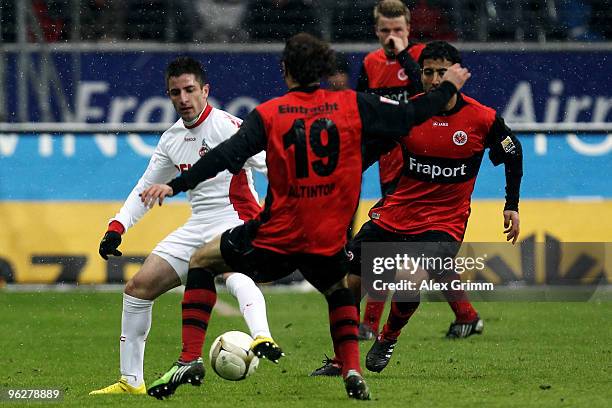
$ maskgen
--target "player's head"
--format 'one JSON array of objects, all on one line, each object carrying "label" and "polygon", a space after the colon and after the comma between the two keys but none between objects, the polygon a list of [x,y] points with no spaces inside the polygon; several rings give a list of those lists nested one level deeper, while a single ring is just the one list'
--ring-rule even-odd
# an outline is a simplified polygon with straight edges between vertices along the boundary
[{"label": "player's head", "polygon": [[350,81],[350,65],[348,60],[345,55],[336,53],[336,67],[333,73],[328,77],[329,89],[334,90],[342,90],[350,88],[349,79]]},{"label": "player's head", "polygon": [[410,12],[407,6],[400,0],[382,0],[375,6],[374,11],[375,32],[378,39],[386,54],[391,57],[393,56],[393,48],[387,42],[387,38],[391,35],[402,38],[407,43],[410,30]]},{"label": "player's head", "polygon": [[307,33],[300,33],[293,36],[287,40],[282,56],[282,62],[284,70],[285,79],[289,86],[293,83],[300,86],[305,86],[318,83],[324,78],[332,74],[335,68],[335,55],[327,43]]},{"label": "player's head", "polygon": [[209,92],[209,88],[206,71],[200,62],[190,57],[179,57],[172,61],[167,67],[165,77],[166,81],[167,93],[172,102],[175,109],[184,121],[191,121],[197,117],[202,111],[206,105]]},{"label": "player's head", "polygon": [[445,41],[432,41],[424,48],[419,57],[419,61],[422,71],[421,78],[424,91],[427,92],[439,86],[442,81],[442,78],[447,69],[455,63],[462,63],[459,51],[452,45]]}]

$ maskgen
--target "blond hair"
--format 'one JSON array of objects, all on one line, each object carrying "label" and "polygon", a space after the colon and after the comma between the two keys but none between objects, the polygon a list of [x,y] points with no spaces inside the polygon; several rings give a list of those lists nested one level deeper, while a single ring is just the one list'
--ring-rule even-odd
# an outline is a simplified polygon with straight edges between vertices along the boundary
[{"label": "blond hair", "polygon": [[407,24],[410,24],[410,12],[407,6],[400,0],[381,0],[375,7],[373,12],[374,18],[375,23],[377,23],[380,16],[388,18],[394,18],[404,16],[406,20]]}]

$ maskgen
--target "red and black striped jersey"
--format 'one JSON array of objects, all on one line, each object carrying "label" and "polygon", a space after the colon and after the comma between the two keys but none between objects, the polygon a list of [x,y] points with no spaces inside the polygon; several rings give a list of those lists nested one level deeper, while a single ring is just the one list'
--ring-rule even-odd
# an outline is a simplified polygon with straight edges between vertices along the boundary
[{"label": "red and black striped jersey", "polygon": [[488,147],[490,160],[496,165],[505,163],[507,192],[506,209],[518,210],[519,192],[522,170],[522,153],[520,143],[492,108],[483,105],[471,98],[460,94],[454,108],[444,114],[436,115],[411,130],[409,135],[402,139],[405,156],[400,178],[395,188],[370,211],[370,217],[376,224],[387,230],[402,234],[417,234],[430,230],[445,231],[458,240],[463,239],[470,211],[471,197],[484,152]]},{"label": "red and black striped jersey", "polygon": [[330,91],[316,87],[301,87],[293,89],[285,95],[261,104],[247,116],[238,132],[227,141],[209,152],[190,169],[169,183],[175,194],[193,187],[222,170],[239,171],[250,156],[265,149],[269,185],[264,208],[258,216],[259,226],[251,244],[283,254],[313,254],[329,256],[338,252],[346,242],[346,231],[357,207],[360,193],[363,164],[370,152],[377,152],[390,141],[400,140],[414,125],[422,122],[442,109],[456,91],[452,84],[446,82],[435,91],[407,103],[401,103],[377,96],[348,91]]},{"label": "red and black striped jersey", "polygon": [[[408,48],[400,53],[395,59],[389,59],[381,48],[368,54],[364,59],[357,86],[357,91],[372,93],[392,99],[407,102],[409,98],[422,91],[418,61],[425,44],[417,43],[409,43]],[[381,190],[384,197],[399,175],[403,164],[401,147],[398,143],[394,149],[380,156],[379,161],[379,170]]]}]

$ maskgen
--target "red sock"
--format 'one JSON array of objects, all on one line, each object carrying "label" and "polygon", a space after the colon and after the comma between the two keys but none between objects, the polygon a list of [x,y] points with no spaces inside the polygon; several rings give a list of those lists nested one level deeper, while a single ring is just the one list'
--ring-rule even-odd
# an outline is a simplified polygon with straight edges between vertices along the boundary
[{"label": "red sock", "polygon": [[[449,304],[455,315],[457,323],[465,323],[473,321],[479,316],[471,304],[467,296],[467,293],[463,290],[443,290],[442,292]],[[448,283],[448,287],[451,287],[451,281],[460,280],[460,276],[455,273],[450,274],[446,274],[437,281]]]},{"label": "red sock", "polygon": [[385,305],[385,301],[378,301],[372,299],[368,296],[364,315],[363,322],[372,328],[374,332],[378,333],[381,317],[384,310]]},{"label": "red sock", "polygon": [[397,339],[401,333],[402,328],[406,325],[408,321],[417,309],[420,303],[420,298],[412,302],[398,302],[393,300],[391,304],[391,309],[386,323],[383,328],[381,335],[384,339],[391,340],[397,340]]},{"label": "red sock", "polygon": [[208,323],[217,297],[213,274],[209,271],[203,268],[193,268],[189,270],[182,305],[182,350],[179,361],[188,362],[201,357],[203,344],[205,340]]},{"label": "red sock", "polygon": [[466,323],[474,321],[478,316],[478,314],[469,301],[466,296],[466,301],[448,301],[449,305],[455,314],[457,323]]},{"label": "red sock", "polygon": [[332,293],[328,298],[330,329],[336,355],[335,359],[340,360],[342,368],[342,375],[345,376],[349,370],[355,370],[361,373],[358,339],[358,326],[359,316],[351,292],[347,289],[340,289]]}]

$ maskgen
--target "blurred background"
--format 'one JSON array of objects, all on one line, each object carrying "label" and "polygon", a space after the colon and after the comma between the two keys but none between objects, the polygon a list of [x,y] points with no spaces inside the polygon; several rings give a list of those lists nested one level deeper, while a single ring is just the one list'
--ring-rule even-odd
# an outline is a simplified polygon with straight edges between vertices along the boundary
[{"label": "blurred background", "polygon": [[[298,31],[306,31],[333,42],[371,42],[374,0],[186,0],[1,0],[2,42],[129,41],[151,41],[169,43],[200,42],[230,42],[234,43],[278,41]],[[609,0],[406,0],[412,14],[412,37],[420,41],[442,39],[453,41],[531,41],[540,43],[550,41],[610,41],[612,37],[612,6]]]},{"label": "blurred background", "polygon": [[[96,252],[109,219],[115,214],[143,172],[160,135],[177,117],[165,95],[164,68],[176,55],[191,55],[203,62],[209,71],[212,104],[242,118],[257,104],[286,91],[280,73],[279,57],[285,38],[304,30],[331,41],[335,49],[343,54],[350,87],[354,87],[363,57],[378,46],[374,35],[372,11],[375,1],[275,0],[258,1],[174,0],[0,0],[0,283],[120,283],[133,274],[156,243],[188,218],[190,208],[180,199],[156,209],[126,234],[121,248],[125,255],[105,263]],[[553,246],[561,242],[609,242],[612,237],[612,23],[612,3],[605,0],[470,0],[406,1],[412,13],[411,40],[425,42],[436,38],[451,41],[462,51],[464,62],[474,74],[464,92],[499,111],[521,139],[525,157],[521,209],[522,242],[498,255],[505,263],[489,279],[524,280],[524,260],[533,255],[535,241]],[[503,242],[502,214],[504,191],[503,168],[493,168],[485,158],[477,183],[466,242]],[[570,272],[587,283],[612,281],[609,255],[588,253],[588,248],[539,262],[531,283],[557,283]],[[380,196],[376,165],[365,174],[358,223],[366,221],[367,211]],[[263,197],[265,179],[259,178],[257,187]]]}]

